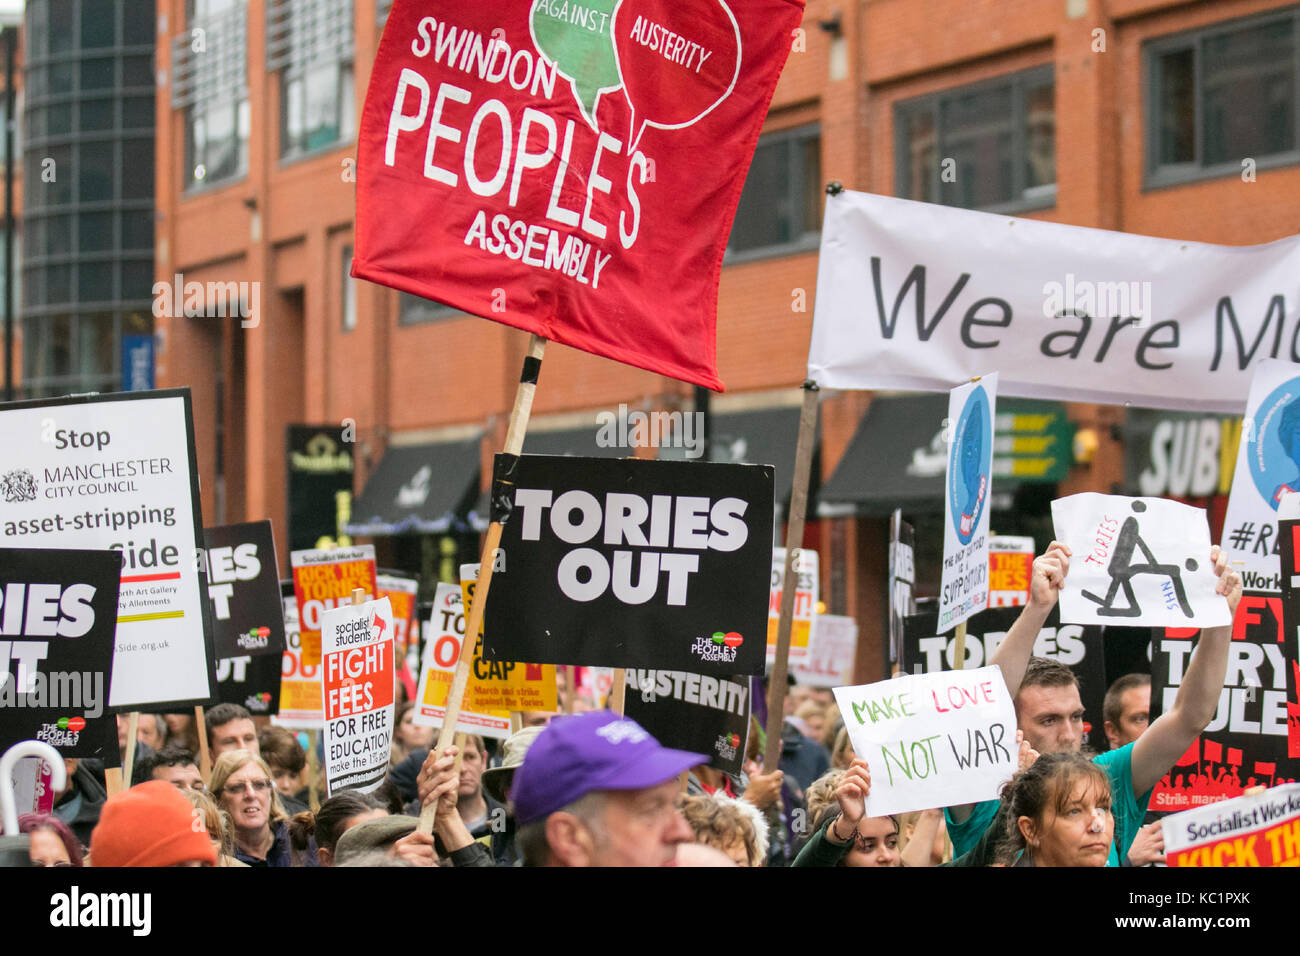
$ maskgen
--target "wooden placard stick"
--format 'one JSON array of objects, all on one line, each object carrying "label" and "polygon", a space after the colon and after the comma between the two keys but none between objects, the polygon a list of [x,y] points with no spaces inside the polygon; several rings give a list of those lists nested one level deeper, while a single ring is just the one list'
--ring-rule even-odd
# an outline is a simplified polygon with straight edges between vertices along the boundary
[{"label": "wooden placard stick", "polygon": [[319,793],[319,786],[320,766],[317,751],[320,730],[314,729],[309,731],[308,765],[309,769],[309,807],[313,814],[317,812],[320,806]]},{"label": "wooden placard stick", "polygon": [[[486,533],[474,598],[469,608],[464,639],[445,705],[444,717],[434,752],[440,754],[453,743],[456,726],[466,690],[475,647],[489,592],[495,557],[500,545],[503,527],[501,522],[492,521]],[[547,340],[533,333],[530,340],[508,425],[504,454],[516,457],[521,454]],[[424,833],[432,833],[436,809],[433,805],[422,808],[418,829]],[[499,492],[494,478],[493,498]]]},{"label": "wooden placard stick", "polygon": [[453,770],[458,777],[459,775],[463,761],[464,750],[467,738],[466,732],[457,732],[454,739],[454,744],[457,748],[458,752],[454,762]]},{"label": "wooden placard stick", "polygon": [[139,712],[135,711],[129,713],[128,718],[127,737],[122,769],[123,775],[123,789],[130,789],[132,781],[133,766],[136,748],[136,737],[138,729]]},{"label": "wooden placard stick", "polygon": [[963,670],[964,668],[966,637],[967,635],[967,624],[964,620],[957,625],[955,630],[954,661],[953,666],[955,670]]},{"label": "wooden placard stick", "polygon": [[205,788],[208,784],[211,774],[212,764],[206,727],[205,708],[197,705],[194,709],[194,718],[199,749],[200,761],[199,771]]},{"label": "wooden placard stick", "polygon": [[565,692],[563,702],[563,710],[565,714],[572,714],[574,711],[576,668],[574,665],[564,665],[565,681]]},{"label": "wooden placard stick", "polygon": [[786,546],[781,613],[778,626],[777,646],[768,693],[768,709],[763,770],[767,774],[778,768],[788,669],[788,658],[797,579],[794,567],[798,551],[802,546],[815,433],[819,388],[815,381],[808,380],[803,383],[803,398],[797,442]]},{"label": "wooden placard stick", "polygon": [[609,698],[609,709],[620,716],[625,715],[626,683],[626,668],[615,668],[613,672],[611,691]]}]

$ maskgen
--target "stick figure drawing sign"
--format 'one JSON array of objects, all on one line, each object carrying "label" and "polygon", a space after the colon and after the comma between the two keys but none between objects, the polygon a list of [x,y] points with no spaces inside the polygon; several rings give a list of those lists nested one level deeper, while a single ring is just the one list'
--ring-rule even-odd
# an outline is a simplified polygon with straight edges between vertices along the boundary
[{"label": "stick figure drawing sign", "polygon": [[1212,627],[1232,623],[1225,598],[1215,594],[1216,578],[1210,559],[1211,544],[1205,511],[1166,499],[1124,497],[1087,493],[1056,500],[1051,504],[1056,537],[1071,549],[1070,569],[1060,597],[1061,623],[1172,627]]}]

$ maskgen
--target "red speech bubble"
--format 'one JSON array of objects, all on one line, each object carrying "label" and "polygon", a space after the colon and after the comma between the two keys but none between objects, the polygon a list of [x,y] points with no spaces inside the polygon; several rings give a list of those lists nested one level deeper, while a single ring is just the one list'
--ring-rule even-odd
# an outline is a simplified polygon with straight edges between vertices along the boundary
[{"label": "red speech bubble", "polygon": [[632,109],[630,153],[634,152],[647,126],[668,130],[689,127],[720,105],[734,89],[740,71],[742,47],[738,23],[724,0],[623,0],[615,11],[612,24],[616,60],[626,97]]}]

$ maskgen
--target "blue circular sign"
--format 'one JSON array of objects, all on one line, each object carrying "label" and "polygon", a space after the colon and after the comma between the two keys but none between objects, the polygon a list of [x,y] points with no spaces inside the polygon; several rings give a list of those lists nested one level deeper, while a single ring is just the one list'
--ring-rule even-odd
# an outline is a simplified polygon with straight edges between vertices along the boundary
[{"label": "blue circular sign", "polygon": [[993,424],[991,420],[989,399],[983,386],[976,386],[966,401],[955,429],[950,434],[948,473],[948,494],[952,521],[959,540],[964,545],[971,541],[987,503],[990,477],[993,440]]},{"label": "blue circular sign", "polygon": [[1252,421],[1247,448],[1247,458],[1251,475],[1262,498],[1276,511],[1284,494],[1300,490],[1300,376],[1286,382],[1269,394],[1259,407]]}]

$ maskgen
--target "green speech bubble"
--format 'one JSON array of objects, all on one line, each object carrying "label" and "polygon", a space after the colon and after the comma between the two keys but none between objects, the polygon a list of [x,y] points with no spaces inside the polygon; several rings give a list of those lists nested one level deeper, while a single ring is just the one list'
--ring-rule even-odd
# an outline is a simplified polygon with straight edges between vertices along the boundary
[{"label": "green speech bubble", "polygon": [[612,14],[618,0],[534,0],[530,24],[534,43],[543,56],[555,64],[558,73],[570,81],[583,116],[594,129],[597,100],[602,93],[617,90],[621,85],[611,32]]}]

